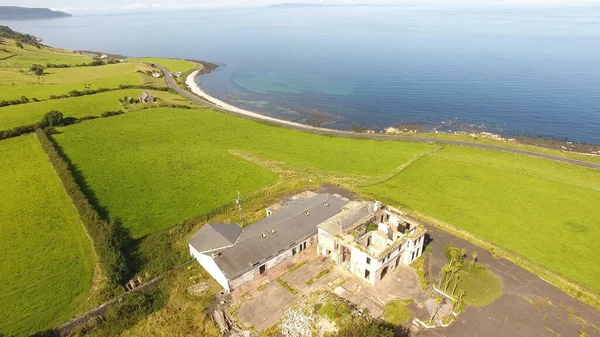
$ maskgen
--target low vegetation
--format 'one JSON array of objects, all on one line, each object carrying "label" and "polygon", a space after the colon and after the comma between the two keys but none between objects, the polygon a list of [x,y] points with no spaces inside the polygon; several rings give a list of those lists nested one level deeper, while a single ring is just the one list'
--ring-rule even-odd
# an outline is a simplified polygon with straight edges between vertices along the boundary
[{"label": "low vegetation", "polygon": [[[222,288],[199,266],[195,264],[189,267],[171,273],[164,287],[165,297],[164,305],[144,319],[140,320],[121,334],[125,337],[148,336],[189,336],[194,335],[206,337],[217,337],[221,335],[219,330],[207,314],[207,310],[214,300],[214,295]],[[190,293],[190,287],[198,287],[200,284],[207,289],[202,292]]]},{"label": "low vegetation", "polygon": [[471,261],[466,260],[466,250],[458,248],[452,245],[445,246],[445,252],[448,262],[441,270],[441,278],[437,286],[443,291],[456,299],[455,306],[460,309],[464,304],[476,306],[486,306],[501,295],[503,287],[499,278],[484,266],[475,262],[476,254]]},{"label": "low vegetation", "polygon": [[413,300],[394,300],[387,303],[384,308],[384,312],[383,319],[389,323],[396,325],[400,325],[406,323],[410,319],[411,315],[411,311],[407,307]]},{"label": "low vegetation", "polygon": [[0,248],[2,255],[0,270],[2,277],[0,284],[0,334],[22,336],[62,324],[85,306],[92,283],[94,271],[94,255],[77,213],[34,135],[0,141],[0,221]]}]

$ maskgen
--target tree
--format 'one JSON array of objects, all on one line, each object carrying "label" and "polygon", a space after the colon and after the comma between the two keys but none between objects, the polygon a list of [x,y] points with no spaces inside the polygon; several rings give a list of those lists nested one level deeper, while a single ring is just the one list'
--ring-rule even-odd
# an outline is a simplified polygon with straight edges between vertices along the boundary
[{"label": "tree", "polygon": [[64,118],[63,113],[58,111],[53,110],[46,113],[43,118],[42,123],[43,126],[59,126],[64,124]]},{"label": "tree", "polygon": [[43,76],[44,75],[44,71],[43,68],[39,67],[41,68],[37,68],[34,72],[35,75],[39,77],[39,76]]},{"label": "tree", "polygon": [[477,260],[478,255],[477,252],[474,252],[472,254],[473,262],[474,264]]},{"label": "tree", "polygon": [[22,43],[23,42],[18,41],[17,43],[16,41],[16,46],[21,49],[25,48],[24,47]]},{"label": "tree", "polygon": [[366,321],[358,321],[351,324],[347,324],[340,329],[336,335],[336,337],[394,337],[394,333],[393,329],[383,324],[376,321],[364,322]]}]

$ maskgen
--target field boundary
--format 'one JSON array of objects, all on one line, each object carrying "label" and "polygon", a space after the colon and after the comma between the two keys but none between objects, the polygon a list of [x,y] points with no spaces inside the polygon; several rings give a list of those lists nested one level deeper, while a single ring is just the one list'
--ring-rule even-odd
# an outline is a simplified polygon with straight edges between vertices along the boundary
[{"label": "field boundary", "polygon": [[558,288],[570,296],[600,310],[600,295],[592,290],[538,264],[520,255],[479,238],[472,234],[440,220],[411,209],[401,208],[404,212],[413,217],[445,231],[474,245],[482,248],[488,251],[496,258],[501,257],[534,274],[544,281]]},{"label": "field boundary", "polygon": [[124,247],[127,237],[123,237],[126,233],[113,221],[107,221],[102,218],[83,192],[73,175],[70,166],[58,151],[53,143],[43,130],[37,128],[36,136],[49,161],[59,178],[63,187],[77,211],[96,255],[103,279],[107,282],[106,287],[100,287],[109,293],[121,290],[120,285],[128,271],[124,251]]},{"label": "field boundary", "polygon": [[391,179],[422,158],[433,154],[443,149],[446,145],[442,145],[433,150],[419,153],[414,156],[406,162],[401,165],[389,173],[383,175],[378,177],[374,177],[373,180],[367,182],[361,185],[358,185],[358,187],[366,187],[382,183],[387,181]]}]

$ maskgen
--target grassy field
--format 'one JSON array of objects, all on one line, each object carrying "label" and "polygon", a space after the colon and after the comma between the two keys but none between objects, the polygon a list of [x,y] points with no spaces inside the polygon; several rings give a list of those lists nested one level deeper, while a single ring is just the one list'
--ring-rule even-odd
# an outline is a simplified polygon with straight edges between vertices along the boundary
[{"label": "grassy field", "polygon": [[94,265],[92,249],[75,210],[34,135],[0,141],[0,215],[0,248],[2,255],[0,262],[0,334],[22,336],[63,323],[80,309],[92,284]]},{"label": "grassy field", "polygon": [[[50,100],[10,106],[0,108],[0,130],[9,129],[23,125],[33,124],[40,121],[47,112],[53,110],[62,111],[65,117],[72,117],[97,116],[106,111],[126,110],[118,100],[127,96],[137,98],[145,91],[149,92],[156,98],[162,99],[162,102],[182,104],[187,104],[189,101],[177,95],[168,92],[139,89],[127,89],[106,92],[90,95],[66,98],[57,100]],[[130,108],[134,109],[145,105],[138,104]]]},{"label": "grassy field", "polygon": [[47,99],[52,95],[60,95],[65,94],[72,90],[82,91],[87,89],[110,88],[117,88],[121,85],[138,85],[145,84],[165,87],[164,79],[155,79],[144,72],[153,68],[141,63],[124,63],[118,64],[90,67],[55,68],[45,69],[45,75],[39,78],[27,69],[5,68],[0,68],[0,100],[8,100],[17,99],[23,96],[30,98]]},{"label": "grassy field", "polygon": [[181,72],[183,73],[193,69],[197,66],[192,62],[184,60],[171,59],[161,58],[134,58],[129,61],[138,62],[143,62],[150,63],[159,64],[165,67],[168,71],[172,73],[177,72]]},{"label": "grassy field", "polygon": [[0,49],[4,49],[15,56],[4,60],[0,60],[0,67],[27,68],[33,64],[41,64],[45,65],[46,63],[61,64],[69,64],[71,65],[91,62],[92,58],[75,52],[45,46],[40,49],[30,45],[25,44],[23,49],[18,48],[13,40],[7,39],[3,39],[4,43],[0,45]]},{"label": "grassy field", "polygon": [[87,182],[94,191],[100,202],[111,214],[123,220],[137,237],[174,224],[194,215],[205,212],[234,199],[236,192],[248,193],[274,181],[276,176],[268,170],[230,154],[228,150],[242,150],[261,156],[294,164],[355,174],[377,174],[389,171],[428,147],[423,144],[353,140],[320,136],[271,127],[209,110],[151,109],[138,114],[125,114],[100,121],[91,121],[63,129],[63,133],[55,137],[76,165],[81,168]]},{"label": "grassy field", "polygon": [[589,266],[600,264],[600,256],[595,253],[594,242],[600,239],[600,227],[595,225],[600,214],[600,171],[523,156],[469,148],[448,146],[433,156],[424,157],[393,178],[380,184],[363,188],[369,193],[430,215],[474,234],[483,239],[503,247],[582,284],[596,291],[600,291],[600,270]]}]

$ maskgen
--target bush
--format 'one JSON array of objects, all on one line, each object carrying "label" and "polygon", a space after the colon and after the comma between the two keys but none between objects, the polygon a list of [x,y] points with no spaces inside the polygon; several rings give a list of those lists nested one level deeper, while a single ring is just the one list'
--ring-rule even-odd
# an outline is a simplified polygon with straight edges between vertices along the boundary
[{"label": "bush", "polygon": [[393,329],[383,324],[376,321],[372,321],[368,322],[364,321],[358,321],[342,326],[341,328],[335,336],[338,337],[394,337],[395,334]]},{"label": "bush", "polygon": [[54,110],[47,112],[44,116],[41,122],[41,126],[45,127],[48,126],[59,126],[64,125],[64,117],[62,112]]},{"label": "bush", "polygon": [[80,188],[72,174],[69,165],[59,153],[50,139],[41,129],[36,129],[36,135],[61,181],[74,206],[75,206],[90,238],[97,255],[99,264],[102,272],[106,278],[110,290],[118,289],[120,285],[124,282],[128,274],[125,256],[123,252],[129,240],[129,235],[118,221],[102,219]]}]

